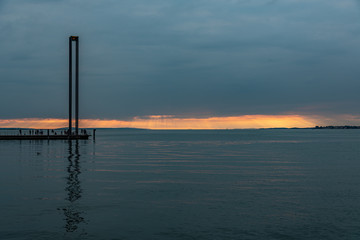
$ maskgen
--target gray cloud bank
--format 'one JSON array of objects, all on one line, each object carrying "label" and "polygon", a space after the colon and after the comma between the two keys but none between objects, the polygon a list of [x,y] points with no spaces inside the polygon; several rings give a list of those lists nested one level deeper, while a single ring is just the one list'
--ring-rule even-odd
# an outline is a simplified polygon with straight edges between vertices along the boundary
[{"label": "gray cloud bank", "polygon": [[200,0],[186,1],[164,0],[107,0],[103,1],[85,0],[0,0],[0,113],[0,118],[45,117],[56,117],[65,118],[67,113],[67,36],[79,34],[81,49],[81,116],[87,118],[128,118],[145,115],[216,116],[226,115],[299,113],[304,114],[358,114],[360,63],[360,13],[357,1],[315,0],[256,0]]}]

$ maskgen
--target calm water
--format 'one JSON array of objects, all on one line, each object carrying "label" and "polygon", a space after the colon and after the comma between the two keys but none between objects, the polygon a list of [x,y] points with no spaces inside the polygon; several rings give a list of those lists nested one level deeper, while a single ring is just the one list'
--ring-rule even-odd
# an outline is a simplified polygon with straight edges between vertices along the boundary
[{"label": "calm water", "polygon": [[226,131],[153,131],[131,130],[98,130],[96,140],[72,142],[62,141],[0,141],[0,174],[1,198],[0,239],[360,239],[360,130],[248,130]]}]

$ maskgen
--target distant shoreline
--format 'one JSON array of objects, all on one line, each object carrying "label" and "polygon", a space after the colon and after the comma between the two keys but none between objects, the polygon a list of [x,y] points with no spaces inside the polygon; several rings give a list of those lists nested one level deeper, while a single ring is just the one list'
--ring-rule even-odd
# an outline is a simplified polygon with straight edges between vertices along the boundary
[{"label": "distant shoreline", "polygon": [[313,129],[360,129],[360,126],[350,126],[344,125],[346,126],[317,126]]}]

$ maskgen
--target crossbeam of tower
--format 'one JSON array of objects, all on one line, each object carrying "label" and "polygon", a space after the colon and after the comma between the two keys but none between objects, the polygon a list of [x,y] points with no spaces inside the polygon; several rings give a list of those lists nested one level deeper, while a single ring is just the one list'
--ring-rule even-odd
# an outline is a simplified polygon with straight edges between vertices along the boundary
[{"label": "crossbeam of tower", "polygon": [[70,36],[69,39],[69,122],[68,133],[69,139],[72,134],[72,98],[73,94],[72,85],[73,71],[72,73],[73,64],[72,59],[73,61],[73,54],[72,52],[73,42],[77,43],[75,45],[75,135],[78,136],[79,120],[79,37],[77,36]]}]

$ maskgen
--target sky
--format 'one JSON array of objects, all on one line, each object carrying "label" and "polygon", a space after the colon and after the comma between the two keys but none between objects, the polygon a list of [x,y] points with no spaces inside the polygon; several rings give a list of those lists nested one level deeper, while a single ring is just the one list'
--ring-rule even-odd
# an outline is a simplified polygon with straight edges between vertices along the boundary
[{"label": "sky", "polygon": [[[157,129],[210,128],[304,127],[318,125],[360,125],[360,80],[360,2],[355,0],[152,0],[0,0],[0,127],[28,126],[32,127],[65,126],[68,112],[68,37],[72,35],[80,36],[80,114],[82,127],[144,127]],[[56,121],[55,126],[48,123]]]}]

